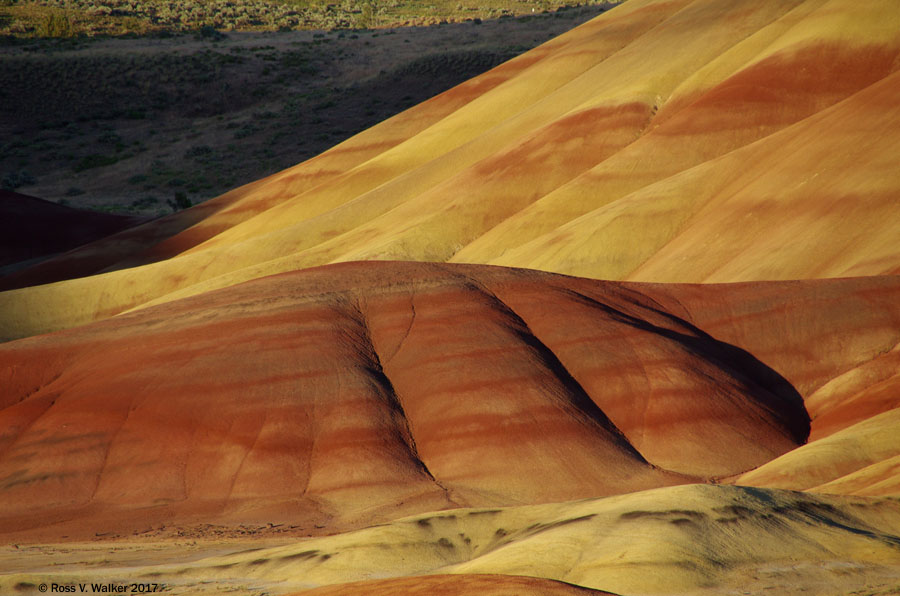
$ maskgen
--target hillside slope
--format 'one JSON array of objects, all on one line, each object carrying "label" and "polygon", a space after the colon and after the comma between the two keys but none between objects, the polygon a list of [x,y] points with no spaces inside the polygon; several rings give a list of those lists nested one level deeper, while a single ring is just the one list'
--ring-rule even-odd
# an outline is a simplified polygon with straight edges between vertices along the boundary
[{"label": "hillside slope", "polygon": [[[806,489],[859,472],[894,487],[896,403],[882,400],[869,405],[870,418],[805,445],[821,414],[803,403],[821,387],[860,367],[878,368],[878,355],[896,346],[900,317],[900,277],[708,286],[616,283],[490,266],[373,262],[334,265],[280,275],[134,312],[88,326],[0,344],[0,501],[5,532],[79,536],[101,527],[120,533],[144,530],[154,523],[290,523],[299,528],[325,527],[333,531],[438,508],[550,502],[728,478],[753,470],[738,482],[790,487]],[[852,458],[828,446],[865,429]],[[826,357],[810,358],[827,322],[829,341],[852,349],[821,348]],[[779,295],[790,308],[758,300],[767,293]],[[819,471],[809,481],[805,465]],[[807,463],[780,466],[788,458]]]},{"label": "hillside slope", "polygon": [[123,550],[68,544],[56,556],[60,564],[26,572],[29,551],[0,559],[9,571],[0,576],[0,588],[12,591],[16,585],[43,582],[73,583],[99,579],[120,584],[135,579],[163,583],[172,595],[266,592],[293,596],[427,594],[509,596],[588,596],[599,593],[697,596],[723,593],[804,595],[861,594],[889,595],[895,591],[900,572],[896,563],[900,539],[900,503],[895,499],[835,496],[743,487],[687,485],[571,502],[496,508],[466,508],[421,514],[338,535],[306,538],[273,545],[219,544],[214,552],[152,564],[147,558],[159,544],[128,543]]},{"label": "hillside slope", "polygon": [[101,213],[76,209],[0,188],[0,272],[0,281],[8,278],[4,276],[22,268],[33,268],[35,263],[143,223],[148,218]]},{"label": "hillside slope", "polygon": [[[900,272],[897,198],[900,188],[894,156],[900,151],[900,10],[894,2],[850,3],[838,0],[791,0],[777,3],[746,0],[632,0],[519,57],[380,124],[313,159],[206,204],[69,255],[37,272],[26,272],[0,296],[0,338],[11,339],[85,323],[120,312],[280,272],[340,261],[382,259],[492,263],[603,278],[649,281],[722,282],[893,274]],[[66,279],[70,275],[89,277],[36,287],[22,286]]]}]

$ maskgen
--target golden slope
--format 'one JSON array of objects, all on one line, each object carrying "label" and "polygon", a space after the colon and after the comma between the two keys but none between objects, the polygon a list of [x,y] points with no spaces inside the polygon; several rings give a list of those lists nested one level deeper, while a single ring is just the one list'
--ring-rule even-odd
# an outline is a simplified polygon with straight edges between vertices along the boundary
[{"label": "golden slope", "polygon": [[[731,591],[788,594],[841,594],[867,589],[868,593],[887,594],[898,578],[897,552],[900,547],[900,503],[895,499],[813,495],[780,490],[704,485],[687,485],[582,501],[499,508],[467,508],[422,514],[342,534],[300,540],[262,549],[218,544],[221,553],[191,561],[159,564],[127,562],[103,565],[102,576],[114,582],[137,579],[166,583],[173,594],[217,593],[223,589],[249,595],[263,590],[274,594],[314,588],[309,594],[417,594],[420,588],[431,585],[448,593],[525,594],[578,594],[589,588],[621,594],[719,594]],[[75,582],[98,576],[98,570],[71,563],[30,574],[15,571],[0,578],[0,588],[9,589],[19,581]],[[514,575],[553,580],[528,582]],[[507,578],[484,578],[485,574],[501,574]],[[21,559],[11,569],[23,569]]]},{"label": "golden slope", "polygon": [[796,449],[734,480],[736,484],[784,488],[822,492],[844,492],[852,494],[892,494],[900,484],[896,476],[897,460],[900,455],[900,409],[892,409]]},{"label": "golden slope", "polygon": [[725,281],[873,275],[900,271],[897,243],[899,178],[893,157],[900,149],[899,9],[893,2],[678,0],[631,0],[579,28],[365,132],[310,161],[230,193],[213,202],[74,253],[20,279],[18,285],[58,279],[71,264],[72,275],[105,274],[0,294],[0,337],[11,338],[72,326],[126,310],[297,268],[355,259],[403,259],[495,263],[599,277],[659,281]]},{"label": "golden slope", "polygon": [[900,73],[891,75],[838,104],[748,146],[632,192],[613,203],[594,210],[490,262],[521,265],[576,274],[641,280],[721,282],[760,279],[785,279],[871,275],[898,271],[896,195],[900,182],[892,156],[900,150],[900,129],[892,129],[886,122],[900,122]]}]

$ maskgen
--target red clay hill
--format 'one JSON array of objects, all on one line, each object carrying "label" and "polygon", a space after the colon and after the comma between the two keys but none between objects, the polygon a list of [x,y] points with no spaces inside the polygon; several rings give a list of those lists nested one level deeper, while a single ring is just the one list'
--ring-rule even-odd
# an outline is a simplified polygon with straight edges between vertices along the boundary
[{"label": "red clay hill", "polygon": [[[807,442],[811,418],[803,400],[822,384],[890,349],[900,322],[900,277],[705,286],[604,282],[530,271],[484,266],[382,262],[341,264],[275,276],[150,308],[83,327],[0,344],[0,382],[4,388],[0,413],[0,496],[4,530],[51,536],[93,534],[98,526],[118,533],[142,531],[152,524],[290,522],[307,530],[326,523],[333,530],[438,508],[560,501],[733,476],[765,464]],[[895,398],[871,405],[869,414],[896,407]]]}]

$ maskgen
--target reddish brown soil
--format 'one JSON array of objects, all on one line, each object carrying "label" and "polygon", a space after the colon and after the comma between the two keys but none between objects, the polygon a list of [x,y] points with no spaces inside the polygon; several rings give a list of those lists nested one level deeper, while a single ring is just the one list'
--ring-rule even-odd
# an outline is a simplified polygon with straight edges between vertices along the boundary
[{"label": "reddish brown soil", "polygon": [[397,594],[412,596],[459,596],[476,594],[482,596],[598,596],[612,593],[575,586],[564,582],[529,577],[502,575],[433,575],[429,576],[408,577],[358,582],[329,586],[301,592],[290,596],[336,596],[348,594],[363,596],[391,596]]},{"label": "reddish brown soil", "polygon": [[76,537],[138,533],[160,525],[285,523],[300,533],[339,530],[400,515],[445,507],[555,501],[619,493],[741,473],[805,443],[810,422],[802,400],[818,382],[859,364],[868,350],[883,350],[897,327],[900,278],[698,286],[613,283],[496,267],[409,263],[371,262],[341,264],[274,276],[57,333],[0,345],[0,479],[1,527],[17,536]]}]

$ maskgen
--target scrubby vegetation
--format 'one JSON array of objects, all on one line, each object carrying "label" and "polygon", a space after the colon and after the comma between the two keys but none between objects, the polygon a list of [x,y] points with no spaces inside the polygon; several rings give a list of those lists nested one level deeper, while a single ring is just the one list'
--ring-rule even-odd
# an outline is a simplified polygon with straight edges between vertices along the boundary
[{"label": "scrubby vegetation", "polygon": [[[538,13],[560,9],[567,6],[563,0],[482,0],[476,3],[457,0],[267,0],[208,0],[202,3],[191,0],[0,0],[0,34],[30,37],[62,37],[194,31],[275,30],[372,28],[468,21]],[[606,4],[597,0],[588,0],[587,4]]]},{"label": "scrubby vegetation", "polygon": [[310,158],[360,131],[492,67],[602,12],[600,7],[583,8],[511,19],[497,19],[440,26],[369,30],[274,33],[222,33],[215,29],[167,38],[108,39],[97,42],[25,39],[0,50],[0,186],[75,206],[118,212],[158,214],[180,209]]}]

